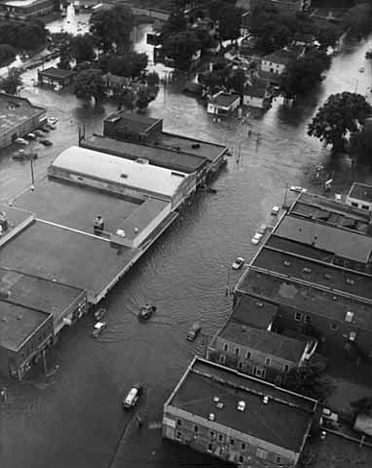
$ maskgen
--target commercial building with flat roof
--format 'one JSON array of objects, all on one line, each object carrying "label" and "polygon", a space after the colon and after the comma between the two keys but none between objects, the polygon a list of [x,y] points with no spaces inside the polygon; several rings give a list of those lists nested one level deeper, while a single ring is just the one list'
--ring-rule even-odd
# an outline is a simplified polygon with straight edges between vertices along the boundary
[{"label": "commercial building with flat roof", "polygon": [[86,186],[86,185],[134,198],[150,197],[169,202],[173,211],[196,189],[196,174],[187,174],[143,163],[122,158],[104,153],[100,153],[80,147],[72,146],[61,153],[48,168],[48,176]]},{"label": "commercial building with flat roof", "polygon": [[354,182],[348,193],[346,197],[346,203],[353,207],[369,211],[372,211],[372,186],[370,185]]},{"label": "commercial building with flat roof", "polygon": [[167,438],[218,458],[238,464],[244,467],[265,465],[270,468],[280,466],[296,466],[314,419],[314,414],[317,408],[317,401],[295,394],[258,379],[253,378],[214,363],[195,357],[165,404],[163,415],[163,436]]},{"label": "commercial building with flat roof", "polygon": [[1,298],[0,303],[0,372],[7,376],[21,380],[25,373],[29,370],[32,360],[38,357],[47,344],[52,342],[54,334],[53,327],[53,317],[52,313],[18,305]]},{"label": "commercial building with flat roof", "polygon": [[123,111],[117,111],[104,119],[104,134],[105,136],[120,140],[124,140],[135,141],[139,143],[149,143],[153,142],[157,135],[162,132],[163,126],[163,120],[158,118],[154,118]]},{"label": "commercial building with flat roof", "polygon": [[11,19],[25,20],[29,18],[36,17],[49,14],[54,11],[58,10],[58,2],[55,0],[11,0],[0,3],[0,16],[5,16]]},{"label": "commercial building with flat roof", "polygon": [[27,99],[16,96],[0,93],[0,148],[6,147],[13,143],[18,138],[26,135],[45,123],[47,117],[45,109],[34,105]]}]

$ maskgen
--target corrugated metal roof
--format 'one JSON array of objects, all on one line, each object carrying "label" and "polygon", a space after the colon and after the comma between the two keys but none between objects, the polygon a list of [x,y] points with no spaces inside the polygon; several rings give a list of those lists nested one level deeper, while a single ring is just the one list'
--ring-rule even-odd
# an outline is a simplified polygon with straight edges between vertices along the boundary
[{"label": "corrugated metal roof", "polygon": [[87,176],[95,177],[138,189],[160,194],[171,197],[175,194],[180,185],[187,176],[186,174],[147,164],[143,164],[111,155],[75,146],[72,146],[61,153],[52,164],[52,166],[83,174]]}]

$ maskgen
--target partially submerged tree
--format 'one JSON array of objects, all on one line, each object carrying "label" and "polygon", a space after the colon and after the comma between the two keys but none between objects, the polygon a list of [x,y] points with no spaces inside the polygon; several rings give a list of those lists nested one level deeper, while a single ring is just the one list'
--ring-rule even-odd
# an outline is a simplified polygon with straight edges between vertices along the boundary
[{"label": "partially submerged tree", "polygon": [[79,72],[76,77],[74,85],[74,93],[79,99],[88,100],[93,98],[97,101],[105,96],[106,89],[105,84],[102,77],[102,72],[97,69],[90,69]]},{"label": "partially submerged tree", "polygon": [[368,416],[372,416],[372,396],[366,396],[368,397],[363,397],[351,403],[350,406],[354,408],[357,412]]},{"label": "partially submerged tree", "polygon": [[164,43],[163,48],[165,55],[170,58],[174,60],[175,64],[175,68],[182,70],[188,70],[190,66],[192,57],[199,48],[199,42],[195,34],[191,32],[182,32],[177,34],[173,34],[169,36]]},{"label": "partially submerged tree", "polygon": [[18,90],[22,84],[23,82],[21,76],[21,72],[19,69],[15,68],[11,68],[8,73],[8,75],[4,78],[0,80],[0,90],[1,90],[8,94],[13,94],[13,95],[17,94]]},{"label": "partially submerged tree", "polygon": [[136,104],[138,108],[138,109],[142,110],[146,108],[149,104],[152,101],[156,98],[157,94],[157,92],[153,89],[151,89],[147,86],[143,86],[141,87],[140,87],[137,93],[137,97]]},{"label": "partially submerged tree", "polygon": [[331,95],[330,95],[322,107],[318,109],[317,113],[313,118],[308,127],[308,135],[317,137],[326,145],[332,145],[333,153],[344,149],[345,136],[349,133],[356,132],[363,123],[366,117],[372,113],[372,107],[368,104],[363,96],[355,93],[345,92]]}]

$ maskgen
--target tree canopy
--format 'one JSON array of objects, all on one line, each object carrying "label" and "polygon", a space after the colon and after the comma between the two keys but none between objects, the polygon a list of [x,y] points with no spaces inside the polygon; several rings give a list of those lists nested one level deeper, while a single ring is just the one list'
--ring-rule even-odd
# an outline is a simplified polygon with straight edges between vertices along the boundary
[{"label": "tree canopy", "polygon": [[350,406],[356,409],[358,413],[364,414],[368,416],[372,416],[372,397],[370,396],[366,396],[368,397],[363,397],[351,403]]},{"label": "tree canopy", "polygon": [[87,69],[89,70],[84,70],[77,74],[74,85],[74,94],[80,99],[89,100],[93,97],[96,101],[102,98],[105,94],[106,89],[101,70],[93,69]]},{"label": "tree canopy", "polygon": [[242,16],[242,10],[232,5],[227,5],[222,7],[219,11],[218,17],[219,29],[219,33],[221,40],[236,40],[240,35],[240,28]]},{"label": "tree canopy", "polygon": [[137,53],[137,52],[128,50],[124,53],[120,55],[112,55],[109,61],[108,69],[111,73],[119,76],[130,77],[134,78],[140,75],[146,68],[148,64],[148,57],[146,53]]},{"label": "tree canopy", "polygon": [[177,34],[187,29],[187,22],[184,14],[182,10],[174,10],[170,15],[167,21],[163,25],[161,31],[163,42],[170,34]]},{"label": "tree canopy", "polygon": [[11,45],[7,44],[0,44],[0,67],[5,66],[15,58],[16,54],[16,50]]},{"label": "tree canopy", "polygon": [[344,15],[342,19],[344,29],[357,36],[366,37],[372,30],[372,4],[367,2],[358,4],[347,11]]},{"label": "tree canopy", "polygon": [[322,73],[331,66],[331,58],[323,51],[314,50],[296,60],[294,63],[289,66],[284,75],[281,86],[281,90],[284,96],[291,99],[300,96],[304,95],[318,82],[322,81],[323,78]]},{"label": "tree canopy", "polygon": [[48,33],[42,21],[30,19],[26,22],[22,21],[14,21],[8,20],[4,21],[0,21],[0,44],[8,44],[16,49],[29,50],[37,49],[45,45],[46,43]]},{"label": "tree canopy", "polygon": [[95,47],[94,40],[91,34],[87,33],[83,35],[80,34],[72,37],[70,45],[71,49],[71,54],[77,63],[85,62],[89,62],[94,60],[96,55],[95,51]]},{"label": "tree canopy", "polygon": [[105,10],[100,10],[92,14],[90,21],[90,31],[97,41],[101,49],[105,52],[113,50],[116,51],[120,51],[130,43],[130,34],[133,28],[134,22],[133,14],[131,9],[125,5],[121,4],[115,4],[112,8]]},{"label": "tree canopy", "polygon": [[147,86],[143,86],[138,89],[137,95],[137,99],[136,103],[137,107],[141,110],[145,109],[148,105],[149,103],[155,99],[157,95],[157,91],[153,88],[151,90],[151,88]]},{"label": "tree canopy", "polygon": [[0,80],[0,89],[6,93],[9,94],[13,94],[13,95],[17,94],[19,88],[22,84],[23,82],[21,76],[21,72],[19,69],[15,68],[11,68],[8,73],[8,75],[4,78]]},{"label": "tree canopy", "polygon": [[351,133],[356,132],[367,116],[372,113],[372,107],[368,104],[363,96],[355,93],[345,92],[331,95],[330,95],[322,107],[318,109],[317,113],[313,118],[308,127],[308,135],[317,137],[326,145],[333,145],[333,152],[343,149],[344,143],[344,139],[347,133]]},{"label": "tree canopy", "polygon": [[200,48],[199,42],[195,34],[187,31],[176,34],[169,35],[163,45],[164,52],[166,56],[174,60],[176,68],[182,70],[188,70],[190,66],[193,54]]}]

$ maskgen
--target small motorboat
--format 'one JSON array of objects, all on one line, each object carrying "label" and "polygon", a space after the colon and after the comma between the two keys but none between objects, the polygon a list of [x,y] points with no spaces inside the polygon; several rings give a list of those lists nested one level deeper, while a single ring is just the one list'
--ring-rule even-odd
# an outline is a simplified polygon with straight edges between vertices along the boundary
[{"label": "small motorboat", "polygon": [[145,304],[141,309],[139,314],[138,317],[141,320],[148,320],[156,310],[156,306],[149,304]]},{"label": "small motorboat", "polygon": [[197,322],[193,323],[188,332],[187,336],[187,340],[192,341],[194,341],[201,330],[201,327],[200,322]]},{"label": "small motorboat", "polygon": [[106,308],[99,308],[98,310],[94,312],[94,317],[96,321],[100,321],[106,314],[107,310]]}]

